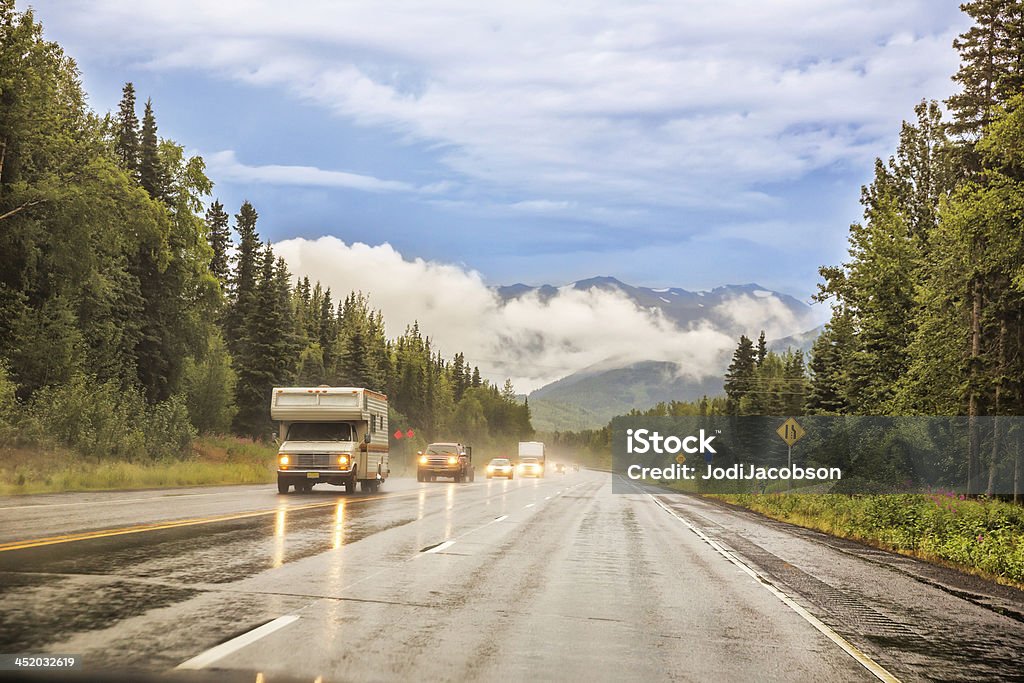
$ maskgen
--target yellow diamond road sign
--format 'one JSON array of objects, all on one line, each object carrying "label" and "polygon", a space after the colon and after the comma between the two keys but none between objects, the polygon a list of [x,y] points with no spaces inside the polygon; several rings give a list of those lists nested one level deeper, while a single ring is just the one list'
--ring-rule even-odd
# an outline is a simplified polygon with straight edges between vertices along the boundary
[{"label": "yellow diamond road sign", "polygon": [[794,418],[790,417],[776,430],[779,436],[786,442],[788,446],[792,446],[804,436],[806,435],[806,431],[800,426]]}]

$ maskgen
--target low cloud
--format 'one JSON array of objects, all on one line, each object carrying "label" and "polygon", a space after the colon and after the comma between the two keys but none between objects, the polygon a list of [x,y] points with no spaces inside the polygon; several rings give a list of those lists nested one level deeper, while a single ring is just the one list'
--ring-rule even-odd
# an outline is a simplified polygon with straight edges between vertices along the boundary
[{"label": "low cloud", "polygon": [[583,291],[563,286],[556,295],[546,300],[533,293],[503,303],[478,272],[459,266],[420,259],[406,259],[390,245],[349,244],[330,236],[314,240],[292,239],[274,244],[275,251],[286,259],[294,275],[321,281],[338,299],[357,289],[369,295],[373,307],[382,309],[389,335],[397,335],[416,320],[446,357],[460,351],[491,380],[500,382],[510,376],[519,391],[529,391],[579,370],[600,363],[626,364],[646,360],[672,361],[678,365],[680,374],[695,378],[717,375],[735,344],[737,329],[749,333],[763,328],[778,336],[801,331],[801,322],[775,297],[742,296],[715,309],[713,316],[723,323],[704,322],[684,331],[657,311],[641,308],[620,292],[595,289]]}]

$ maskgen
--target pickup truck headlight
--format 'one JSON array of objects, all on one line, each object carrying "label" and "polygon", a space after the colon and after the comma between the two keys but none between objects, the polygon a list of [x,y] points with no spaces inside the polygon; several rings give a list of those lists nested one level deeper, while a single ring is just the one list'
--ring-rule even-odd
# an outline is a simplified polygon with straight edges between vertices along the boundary
[{"label": "pickup truck headlight", "polygon": [[419,463],[424,465],[428,464],[428,458],[425,454],[419,458]]},{"label": "pickup truck headlight", "polygon": [[282,465],[288,465],[290,461],[289,456],[287,455],[281,455],[279,458],[279,463]]},{"label": "pickup truck headlight", "polygon": [[450,456],[447,461],[449,465],[454,465],[458,463],[458,458],[455,456]]}]

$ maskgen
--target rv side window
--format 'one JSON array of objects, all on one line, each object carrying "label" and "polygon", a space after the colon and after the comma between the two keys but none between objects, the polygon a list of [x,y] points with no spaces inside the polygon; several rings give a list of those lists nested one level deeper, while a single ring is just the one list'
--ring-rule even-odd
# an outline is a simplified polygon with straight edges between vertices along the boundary
[{"label": "rv side window", "polygon": [[324,423],[294,423],[289,426],[287,434],[287,440],[306,441],[353,441],[351,424],[345,423]]}]

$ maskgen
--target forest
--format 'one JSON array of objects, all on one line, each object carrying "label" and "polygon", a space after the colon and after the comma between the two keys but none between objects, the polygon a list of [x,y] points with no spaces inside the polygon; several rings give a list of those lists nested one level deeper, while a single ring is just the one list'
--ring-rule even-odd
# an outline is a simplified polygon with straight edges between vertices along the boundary
[{"label": "forest", "polygon": [[232,434],[267,440],[272,430],[268,412],[270,389],[276,385],[368,386],[389,395],[394,426],[416,429],[420,441],[442,436],[475,443],[510,442],[531,436],[529,408],[517,401],[510,381],[500,387],[484,379],[462,352],[446,359],[416,323],[396,336],[387,336],[382,312],[372,307],[369,292],[334,293],[307,279],[296,280],[259,233],[255,203],[246,200],[233,215],[212,195],[214,185],[200,156],[186,156],[184,144],[160,137],[153,101],[139,102],[133,83],[125,83],[118,111],[100,115],[88,108],[75,61],[45,37],[31,10],[18,13],[12,0],[0,0],[0,446],[55,442],[84,455],[131,461],[187,456],[196,434]]}]

